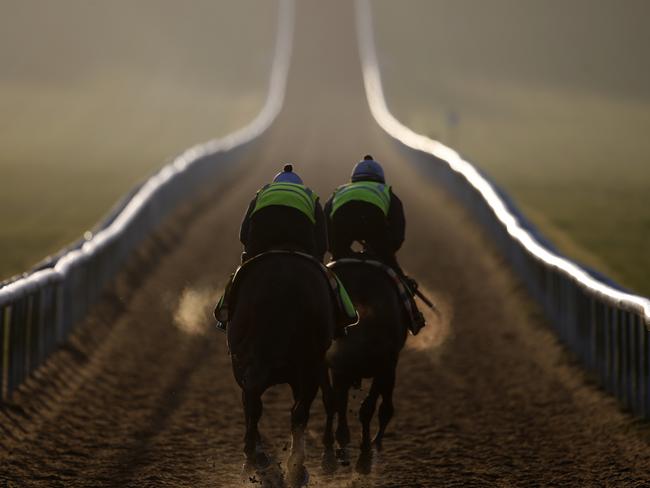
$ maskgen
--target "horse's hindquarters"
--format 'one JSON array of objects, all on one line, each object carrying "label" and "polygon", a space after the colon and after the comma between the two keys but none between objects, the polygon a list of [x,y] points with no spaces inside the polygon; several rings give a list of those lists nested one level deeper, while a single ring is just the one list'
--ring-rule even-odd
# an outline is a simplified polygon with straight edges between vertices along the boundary
[{"label": "horse's hindquarters", "polygon": [[312,371],[322,366],[325,352],[329,346],[334,325],[334,317],[329,286],[322,272],[315,263],[298,256],[280,254],[270,256],[255,264],[244,277],[237,290],[237,304],[229,328],[229,342],[234,357],[233,364],[237,380],[250,385],[253,381],[260,387],[278,383],[290,383],[298,373]]},{"label": "horse's hindquarters", "polygon": [[405,341],[408,328],[403,308],[396,286],[384,271],[379,268],[364,263],[352,263],[337,266],[335,270],[348,292],[359,314],[360,319],[358,325],[350,329],[348,336],[337,341],[328,349],[327,362],[331,369],[362,377],[372,377],[395,364]]}]

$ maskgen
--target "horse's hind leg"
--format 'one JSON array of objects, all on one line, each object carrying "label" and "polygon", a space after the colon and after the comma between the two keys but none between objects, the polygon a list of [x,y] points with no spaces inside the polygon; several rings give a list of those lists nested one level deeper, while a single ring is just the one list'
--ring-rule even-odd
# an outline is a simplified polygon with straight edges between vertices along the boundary
[{"label": "horse's hind leg", "polygon": [[362,403],[359,413],[359,418],[362,425],[362,432],[361,451],[369,451],[371,446],[370,435],[370,424],[376,408],[376,404],[381,391],[381,379],[374,378],[369,393]]},{"label": "horse's hind leg", "polygon": [[265,455],[258,451],[258,447],[260,439],[260,435],[258,429],[258,423],[261,417],[263,409],[260,393],[243,390],[242,395],[242,399],[244,407],[246,425],[245,442],[244,450],[248,463],[252,463],[257,467],[268,462]]},{"label": "horse's hind leg", "polygon": [[322,442],[326,449],[331,449],[334,443],[333,425],[334,417],[336,410],[336,401],[333,388],[330,383],[329,372],[325,366],[322,376],[321,385],[322,399],[326,414],[326,422]]},{"label": "horse's hind leg", "polygon": [[332,474],[338,468],[338,464],[334,447],[334,436],[333,429],[334,417],[336,413],[336,400],[334,391],[330,382],[329,369],[325,366],[321,382],[322,398],[326,413],[326,422],[322,440],[324,448],[321,465],[324,472]]},{"label": "horse's hind leg", "polygon": [[294,404],[291,414],[292,443],[291,448],[291,453],[288,461],[289,475],[293,485],[305,483],[308,477],[306,469],[304,468],[305,448],[305,442],[304,435],[309,419],[311,405],[318,391],[320,383],[320,379],[317,375],[313,380],[301,382],[299,386],[291,384],[294,397]]},{"label": "horse's hind leg", "polygon": [[333,386],[335,394],[336,404],[336,408],[338,416],[338,422],[336,432],[336,439],[340,447],[343,448],[347,447],[350,441],[350,433],[347,418],[348,394],[351,385],[351,381],[348,377],[335,373],[333,375]]},{"label": "horse's hind leg", "polygon": [[395,366],[382,378],[381,389],[382,402],[379,408],[378,417],[379,415],[379,429],[373,441],[373,443],[379,451],[382,447],[382,443],[386,428],[392,418],[394,413],[393,398],[393,394],[395,383]]}]

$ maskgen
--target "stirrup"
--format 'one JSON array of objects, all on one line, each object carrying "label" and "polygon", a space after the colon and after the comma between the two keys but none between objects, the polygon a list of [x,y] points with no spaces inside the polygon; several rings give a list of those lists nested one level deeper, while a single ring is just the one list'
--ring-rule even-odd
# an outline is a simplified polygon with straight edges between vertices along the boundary
[{"label": "stirrup", "polygon": [[216,321],[216,329],[224,333],[227,333],[227,322],[223,322],[219,320]]}]

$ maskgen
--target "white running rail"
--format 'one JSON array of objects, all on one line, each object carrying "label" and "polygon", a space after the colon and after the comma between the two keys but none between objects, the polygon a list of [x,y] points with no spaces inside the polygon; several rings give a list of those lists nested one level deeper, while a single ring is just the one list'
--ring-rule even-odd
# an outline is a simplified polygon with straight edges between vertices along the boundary
[{"label": "white running rail", "polygon": [[208,180],[231,168],[235,151],[245,147],[267,130],[279,113],[283,105],[292,49],[295,5],[293,0],[280,0],[275,48],[267,96],[263,108],[252,122],[228,136],[195,146],[185,151],[140,186],[107,223],[76,248],[62,255],[49,267],[30,273],[0,288],[0,400],[5,399],[65,340],[75,324],[83,317],[88,307],[96,301],[104,287],[116,275],[124,261],[140,242],[154,231],[163,220],[180,204],[192,199],[192,195]]},{"label": "white running rail", "polygon": [[494,186],[457,152],[439,142],[415,132],[397,120],[389,110],[384,96],[373,34],[372,15],[369,0],[356,0],[358,39],[366,94],[372,115],[380,126],[394,139],[404,146],[429,159],[429,168],[475,213],[510,261],[522,280],[527,284],[533,295],[542,305],[561,336],[590,368],[598,373],[606,386],[636,412],[650,417],[650,344],[647,327],[650,323],[650,299],[625,292],[594,277],[578,265],[544,246],[530,231],[522,226],[511,204],[506,203]]}]

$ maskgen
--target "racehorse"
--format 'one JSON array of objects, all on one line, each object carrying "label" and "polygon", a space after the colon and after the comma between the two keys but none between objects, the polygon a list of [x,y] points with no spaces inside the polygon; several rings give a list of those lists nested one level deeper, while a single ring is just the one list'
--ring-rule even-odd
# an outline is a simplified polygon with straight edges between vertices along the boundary
[{"label": "racehorse", "polygon": [[233,310],[228,330],[228,340],[235,379],[241,388],[246,426],[244,450],[249,467],[264,468],[270,461],[263,451],[258,425],[263,409],[261,396],[270,386],[289,383],[293,394],[294,403],[291,412],[291,427],[292,441],[288,467],[290,478],[300,479],[308,477],[304,462],[304,434],[309,418],[311,405],[326,372],[325,354],[331,343],[335,319],[330,289],[326,276],[317,264],[302,256],[285,252],[258,256],[244,266],[245,271],[233,284]]},{"label": "racehorse", "polygon": [[[330,265],[344,284],[359,314],[359,324],[350,329],[347,336],[335,341],[327,353],[327,362],[331,371],[338,421],[335,438],[342,450],[351,442],[347,418],[348,395],[350,387],[361,382],[362,378],[373,378],[370,390],[360,409],[359,416],[362,426],[361,452],[369,453],[373,444],[380,450],[386,428],[394,413],[393,396],[398,358],[407,336],[409,319],[400,298],[395,280],[383,269],[362,260],[343,260]],[[380,395],[382,400],[379,410],[379,429],[371,443],[370,425]],[[333,415],[329,414],[324,438],[332,437]],[[324,391],[329,387],[328,383],[323,386]]]}]

